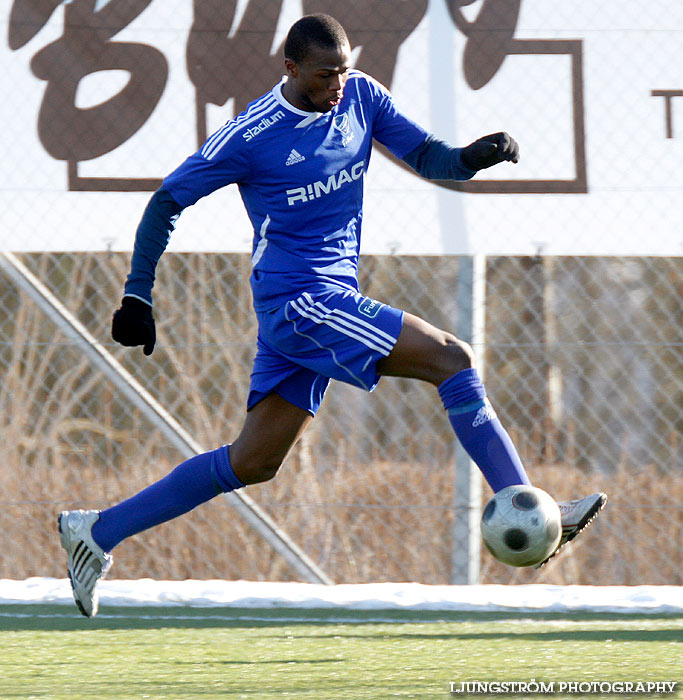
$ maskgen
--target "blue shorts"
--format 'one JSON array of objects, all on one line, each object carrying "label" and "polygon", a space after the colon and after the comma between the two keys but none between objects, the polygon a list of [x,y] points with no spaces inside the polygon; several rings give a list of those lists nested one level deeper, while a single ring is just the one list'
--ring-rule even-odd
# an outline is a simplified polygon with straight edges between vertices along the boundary
[{"label": "blue shorts", "polygon": [[328,286],[321,291],[305,293],[272,311],[257,313],[259,326],[257,347],[247,404],[247,411],[272,392],[276,393],[286,400],[315,415],[331,378],[371,391],[375,388],[380,378],[376,371],[376,363],[392,351],[402,327],[404,312],[364,296],[348,288]]}]

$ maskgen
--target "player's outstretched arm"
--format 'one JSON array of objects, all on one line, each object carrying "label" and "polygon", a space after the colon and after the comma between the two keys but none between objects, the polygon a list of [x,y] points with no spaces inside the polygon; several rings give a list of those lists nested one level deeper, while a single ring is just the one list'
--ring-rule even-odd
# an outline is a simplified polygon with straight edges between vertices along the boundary
[{"label": "player's outstretched arm", "polygon": [[504,161],[519,162],[519,148],[516,141],[505,132],[485,136],[464,148],[454,147],[432,135],[427,136],[423,143],[405,156],[403,160],[422,176],[428,179],[468,180],[474,176],[477,171]]},{"label": "player's outstretched arm", "polygon": [[144,345],[144,355],[150,355],[153,351],[156,340],[155,324],[152,309],[152,289],[155,279],[156,266],[167,245],[176,220],[182,208],[165,189],[161,188],[151,197],[137,230],[130,271],[125,286],[124,297],[120,307],[114,314],[112,322],[112,336],[115,341],[127,347]]}]

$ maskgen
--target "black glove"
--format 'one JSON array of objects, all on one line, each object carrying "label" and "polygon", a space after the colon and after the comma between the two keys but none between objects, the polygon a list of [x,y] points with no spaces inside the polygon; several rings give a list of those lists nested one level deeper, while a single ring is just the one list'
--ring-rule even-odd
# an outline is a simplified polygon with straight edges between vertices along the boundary
[{"label": "black glove", "polygon": [[156,337],[155,325],[151,305],[133,297],[124,297],[121,303],[121,307],[114,313],[112,323],[112,338],[117,342],[128,347],[144,345],[144,353],[147,357],[152,353],[155,345]]},{"label": "black glove", "polygon": [[519,148],[517,142],[505,132],[501,132],[485,136],[462,149],[461,158],[464,165],[472,170],[478,170],[485,169],[504,161],[510,161],[516,164],[519,160]]}]

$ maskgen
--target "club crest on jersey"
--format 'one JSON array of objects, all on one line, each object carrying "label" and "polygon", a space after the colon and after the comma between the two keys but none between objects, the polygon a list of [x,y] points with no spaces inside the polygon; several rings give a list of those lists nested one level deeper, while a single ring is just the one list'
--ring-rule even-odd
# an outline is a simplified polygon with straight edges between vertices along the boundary
[{"label": "club crest on jersey", "polygon": [[345,184],[358,180],[363,176],[365,161],[360,161],[348,169],[343,169],[337,173],[330,175],[326,182],[319,180],[304,187],[299,187],[286,190],[287,200],[289,207],[298,202],[309,202],[331,193],[339,189]]},{"label": "club crest on jersey", "polygon": [[365,297],[358,307],[358,311],[362,314],[370,318],[374,318],[383,304],[375,300]]},{"label": "club crest on jersey", "polygon": [[354,134],[350,129],[350,122],[348,112],[334,116],[333,121],[333,125],[336,130],[339,131],[342,136],[342,145],[345,146],[354,138]]},{"label": "club crest on jersey", "polygon": [[335,128],[345,135],[349,133],[349,120],[348,113],[344,113],[335,116],[333,122]]}]

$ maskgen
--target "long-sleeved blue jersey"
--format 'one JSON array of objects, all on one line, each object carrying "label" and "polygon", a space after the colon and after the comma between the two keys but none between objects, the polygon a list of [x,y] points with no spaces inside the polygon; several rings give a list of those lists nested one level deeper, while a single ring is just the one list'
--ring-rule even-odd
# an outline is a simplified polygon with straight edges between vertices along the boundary
[{"label": "long-sleeved blue jersey", "polygon": [[[212,135],[197,153],[191,156],[162,183],[181,210],[223,186],[236,182],[254,230],[252,287],[256,311],[275,308],[304,290],[331,283],[357,289],[357,271],[362,222],[364,176],[369,164],[373,137],[400,158],[419,151],[419,147],[429,141],[427,132],[398,110],[389,92],[369,76],[357,70],[350,70],[341,102],[327,113],[305,112],[291,105],[282,95],[283,81]],[[158,240],[144,217],[138,232],[131,274],[125,292],[150,301],[155,266],[168,240]],[[449,158],[441,176],[467,179],[475,173],[460,164],[460,149],[441,149]],[[434,157],[426,159],[433,165]]]}]

